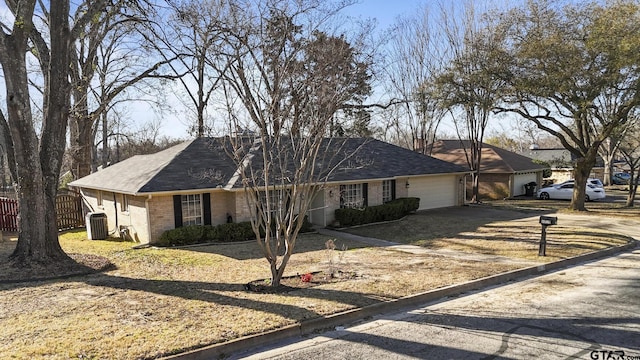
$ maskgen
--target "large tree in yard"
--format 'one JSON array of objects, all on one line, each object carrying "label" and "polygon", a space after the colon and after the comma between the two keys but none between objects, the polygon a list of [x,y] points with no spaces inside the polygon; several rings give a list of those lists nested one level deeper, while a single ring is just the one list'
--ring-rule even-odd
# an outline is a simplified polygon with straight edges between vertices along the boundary
[{"label": "large tree in yard", "polygon": [[502,22],[508,34],[505,43],[510,55],[503,60],[508,63],[509,71],[504,74],[508,84],[503,105],[498,111],[513,113],[536,124],[538,128],[557,138],[576,158],[574,175],[576,183],[570,209],[585,211],[585,185],[595,163],[599,148],[603,142],[629,121],[629,116],[640,104],[640,8],[636,1],[626,0],[602,3],[598,2],[560,7],[550,1],[529,1],[526,7],[513,10],[502,15]]},{"label": "large tree in yard", "polygon": [[[16,182],[19,205],[19,229],[17,246],[11,257],[14,264],[28,266],[34,263],[46,264],[72,262],[59,246],[55,204],[60,170],[66,142],[65,138],[69,113],[70,96],[69,63],[74,41],[79,35],[79,30],[97,14],[104,10],[105,1],[93,1],[77,19],[72,27],[69,23],[70,5],[68,0],[52,0],[48,2],[37,2],[33,0],[13,0],[5,2],[13,17],[0,23],[0,63],[4,75],[3,79],[6,90],[6,114],[0,111],[0,125],[10,160],[10,166]],[[37,125],[33,104],[41,100],[42,123]],[[31,82],[43,84],[41,93],[34,97],[30,87]],[[29,65],[34,60],[39,66],[37,74],[28,73]]]},{"label": "large tree in yard", "polygon": [[[98,126],[102,125],[104,131],[107,127],[108,114],[116,105],[135,99],[134,94],[148,93],[152,89],[150,79],[160,79],[175,78],[175,75],[164,74],[164,67],[176,59],[177,55],[155,61],[156,52],[151,45],[155,38],[144,25],[150,22],[153,12],[146,1],[133,2],[126,0],[119,0],[114,2],[77,30],[80,35],[74,40],[76,45],[71,53],[71,94],[72,106],[69,119],[71,170],[76,179],[91,174],[94,164],[95,142]],[[74,18],[79,18],[92,3],[86,2],[76,8]],[[103,150],[107,150],[107,139],[103,133]]]},{"label": "large tree in yard", "polygon": [[223,76],[222,86],[227,99],[230,130],[237,135],[229,137],[234,150],[232,155],[240,168],[237,181],[242,181],[254,231],[271,271],[271,286],[278,286],[294,249],[305,215],[331,173],[356,152],[358,148],[344,149],[345,139],[327,139],[334,118],[341,110],[361,103],[370,92],[367,56],[362,51],[357,38],[349,41],[345,35],[333,35],[323,28],[341,7],[332,3],[318,0],[301,2],[281,1],[258,1],[244,7],[236,1],[231,2],[227,18],[220,20],[220,28],[224,30],[225,45],[223,50],[225,62],[218,65]]}]

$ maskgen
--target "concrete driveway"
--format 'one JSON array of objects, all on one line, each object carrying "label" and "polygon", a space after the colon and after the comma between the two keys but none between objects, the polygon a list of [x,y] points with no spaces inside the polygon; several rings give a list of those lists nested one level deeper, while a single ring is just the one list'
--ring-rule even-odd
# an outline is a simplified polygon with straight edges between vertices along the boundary
[{"label": "concrete driveway", "polygon": [[500,358],[517,359],[531,358],[550,359],[640,359],[640,249],[601,260],[588,263],[542,276],[485,290],[454,299],[448,299],[387,315],[353,326],[332,331],[305,339],[293,339],[268,348],[261,348],[247,353],[237,354],[231,358],[264,359],[494,359]]}]

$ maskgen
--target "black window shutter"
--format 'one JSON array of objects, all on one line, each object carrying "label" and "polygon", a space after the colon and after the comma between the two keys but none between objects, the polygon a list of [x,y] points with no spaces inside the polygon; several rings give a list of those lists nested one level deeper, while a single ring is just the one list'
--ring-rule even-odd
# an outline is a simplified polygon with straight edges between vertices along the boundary
[{"label": "black window shutter", "polygon": [[175,228],[178,228],[183,226],[182,212],[182,208],[181,203],[182,203],[182,199],[181,195],[173,195],[174,210]]},{"label": "black window shutter", "polygon": [[368,206],[368,183],[363,183],[362,186],[363,204],[365,207]]},{"label": "black window shutter", "polygon": [[396,180],[394,179],[392,180],[391,181],[391,200],[395,200],[396,198]]},{"label": "black window shutter", "polygon": [[203,221],[204,225],[212,225],[211,206],[210,197],[210,193],[203,193],[202,195],[203,209]]}]

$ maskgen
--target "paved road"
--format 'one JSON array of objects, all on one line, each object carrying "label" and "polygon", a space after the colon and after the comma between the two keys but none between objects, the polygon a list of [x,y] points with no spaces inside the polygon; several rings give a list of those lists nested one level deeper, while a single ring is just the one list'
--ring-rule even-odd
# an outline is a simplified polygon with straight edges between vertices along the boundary
[{"label": "paved road", "polygon": [[585,264],[535,278],[490,289],[465,296],[391,314],[354,326],[329,332],[305,339],[296,339],[248,353],[235,355],[234,358],[262,359],[522,359],[530,358],[551,359],[640,359],[640,249],[609,258]]}]

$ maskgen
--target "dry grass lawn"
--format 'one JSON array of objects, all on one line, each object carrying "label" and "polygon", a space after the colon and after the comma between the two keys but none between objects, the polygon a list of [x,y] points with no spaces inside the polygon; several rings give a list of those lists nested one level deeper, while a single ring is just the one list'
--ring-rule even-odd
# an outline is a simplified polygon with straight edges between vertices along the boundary
[{"label": "dry grass lawn", "polygon": [[[215,245],[176,249],[131,249],[132,244],[114,241],[89,241],[82,230],[61,235],[61,244],[68,253],[92,254],[107,257],[116,267],[104,273],[54,280],[0,284],[0,358],[31,359],[35,358],[62,359],[70,358],[121,359],[153,358],[261,332],[308,319],[368,305],[514,269],[525,265],[458,260],[436,255],[419,255],[366,246],[359,243],[336,238],[337,250],[327,250],[324,243],[330,238],[316,234],[302,235],[287,269],[286,275],[338,270],[355,275],[348,280],[277,294],[263,294],[245,291],[244,283],[269,277],[268,267],[254,243]],[[489,216],[476,216],[463,222],[427,213],[410,217],[402,222],[357,229],[358,233],[372,231],[377,237],[434,248],[448,248],[456,250],[546,261],[624,242],[626,238],[613,234],[582,229],[557,229],[567,234],[552,237],[547,252],[554,254],[546,259],[524,255],[523,247],[537,254],[537,244],[534,239],[540,225],[518,222],[523,213],[497,212],[502,214],[499,220]],[[0,272],[6,258],[16,244],[6,239],[0,245]]]},{"label": "dry grass lawn", "polygon": [[521,212],[506,211],[489,207],[481,209],[482,215],[474,215],[480,210],[472,208],[463,208],[445,212],[411,215],[400,221],[351,229],[346,231],[362,236],[377,237],[396,242],[424,247],[430,249],[450,249],[472,254],[494,255],[540,262],[554,261],[605,248],[615,245],[627,244],[628,237],[600,229],[565,226],[561,224],[547,228],[547,238],[546,257],[539,257],[538,252],[541,235],[541,226],[538,222],[538,218],[527,211]]}]

